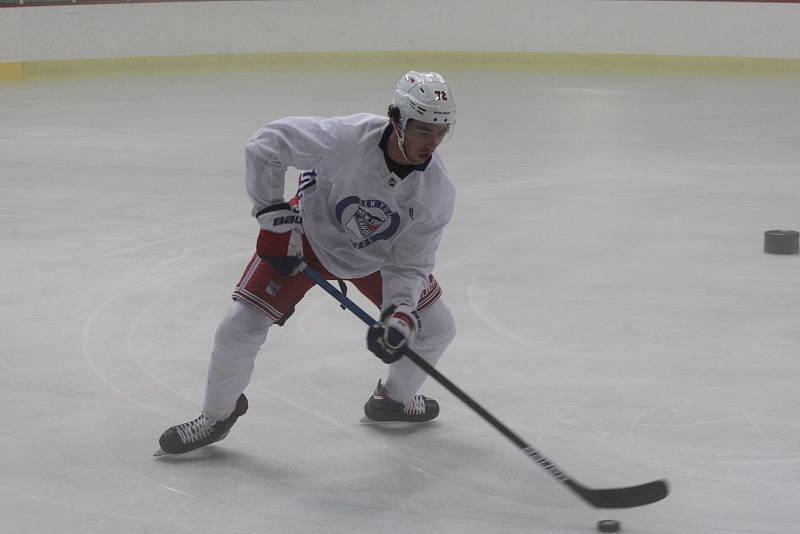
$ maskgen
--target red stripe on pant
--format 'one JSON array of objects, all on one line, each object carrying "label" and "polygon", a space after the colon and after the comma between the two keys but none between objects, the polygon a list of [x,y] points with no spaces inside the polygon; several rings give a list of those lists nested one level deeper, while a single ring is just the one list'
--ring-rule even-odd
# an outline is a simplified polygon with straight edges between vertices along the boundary
[{"label": "red stripe on pant", "polygon": [[[315,285],[309,277],[299,274],[295,276],[284,276],[268,263],[255,254],[248,263],[233,292],[233,298],[251,305],[261,310],[276,323],[298,303],[309,289]],[[346,280],[351,283],[380,309],[382,297],[382,278],[379,271],[363,277]],[[429,275],[429,282],[422,292],[418,304],[418,311],[421,312],[430,307],[442,294],[441,288],[433,275]],[[322,266],[304,235],[303,239],[304,253],[304,261],[315,269],[329,281],[337,278]]]}]

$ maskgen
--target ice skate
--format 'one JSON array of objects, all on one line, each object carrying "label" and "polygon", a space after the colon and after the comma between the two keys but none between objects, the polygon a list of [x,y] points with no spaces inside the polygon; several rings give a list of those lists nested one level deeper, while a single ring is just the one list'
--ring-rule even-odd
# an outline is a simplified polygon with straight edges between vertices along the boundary
[{"label": "ice skate", "polygon": [[231,428],[238,418],[246,413],[248,408],[248,402],[245,394],[240,394],[234,412],[224,420],[214,420],[208,417],[203,413],[195,419],[179,425],[168,428],[160,437],[159,444],[161,448],[153,454],[157,457],[172,454],[182,454],[224,439],[228,434]]},{"label": "ice skate", "polygon": [[370,421],[394,421],[423,422],[432,420],[438,416],[439,408],[437,401],[421,395],[417,395],[409,402],[405,404],[392,400],[384,395],[382,382],[379,380],[376,390],[367,402],[364,408],[366,419]]}]

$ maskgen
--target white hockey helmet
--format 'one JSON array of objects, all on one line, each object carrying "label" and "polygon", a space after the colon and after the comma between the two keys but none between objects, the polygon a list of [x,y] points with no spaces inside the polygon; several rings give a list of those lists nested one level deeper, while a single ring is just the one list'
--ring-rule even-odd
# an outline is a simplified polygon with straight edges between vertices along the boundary
[{"label": "white hockey helmet", "polygon": [[400,127],[404,129],[408,119],[415,119],[426,123],[452,125],[456,123],[456,114],[455,101],[444,78],[436,72],[423,72],[409,71],[398,81],[393,99],[393,105],[399,109],[400,115]]}]

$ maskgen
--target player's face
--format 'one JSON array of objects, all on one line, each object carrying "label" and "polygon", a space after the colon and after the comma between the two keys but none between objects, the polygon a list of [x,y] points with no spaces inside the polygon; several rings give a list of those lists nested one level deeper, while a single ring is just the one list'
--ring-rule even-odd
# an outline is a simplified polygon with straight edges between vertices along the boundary
[{"label": "player's face", "polygon": [[433,154],[445,137],[449,129],[449,125],[437,124],[431,124],[414,120],[408,120],[404,133],[404,150],[407,158],[413,164],[419,164],[423,163]]}]

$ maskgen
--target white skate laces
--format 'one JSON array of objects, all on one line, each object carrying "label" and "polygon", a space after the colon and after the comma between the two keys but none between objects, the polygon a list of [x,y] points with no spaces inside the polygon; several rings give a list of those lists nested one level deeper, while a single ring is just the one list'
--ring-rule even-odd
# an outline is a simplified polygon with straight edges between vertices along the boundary
[{"label": "white skate laces", "polygon": [[416,395],[415,397],[404,406],[404,413],[411,415],[417,415],[426,413],[426,405],[424,396],[420,395]]},{"label": "white skate laces", "polygon": [[203,413],[200,416],[193,420],[176,427],[176,430],[182,442],[186,444],[201,440],[207,437],[213,432],[216,421],[209,418]]}]

